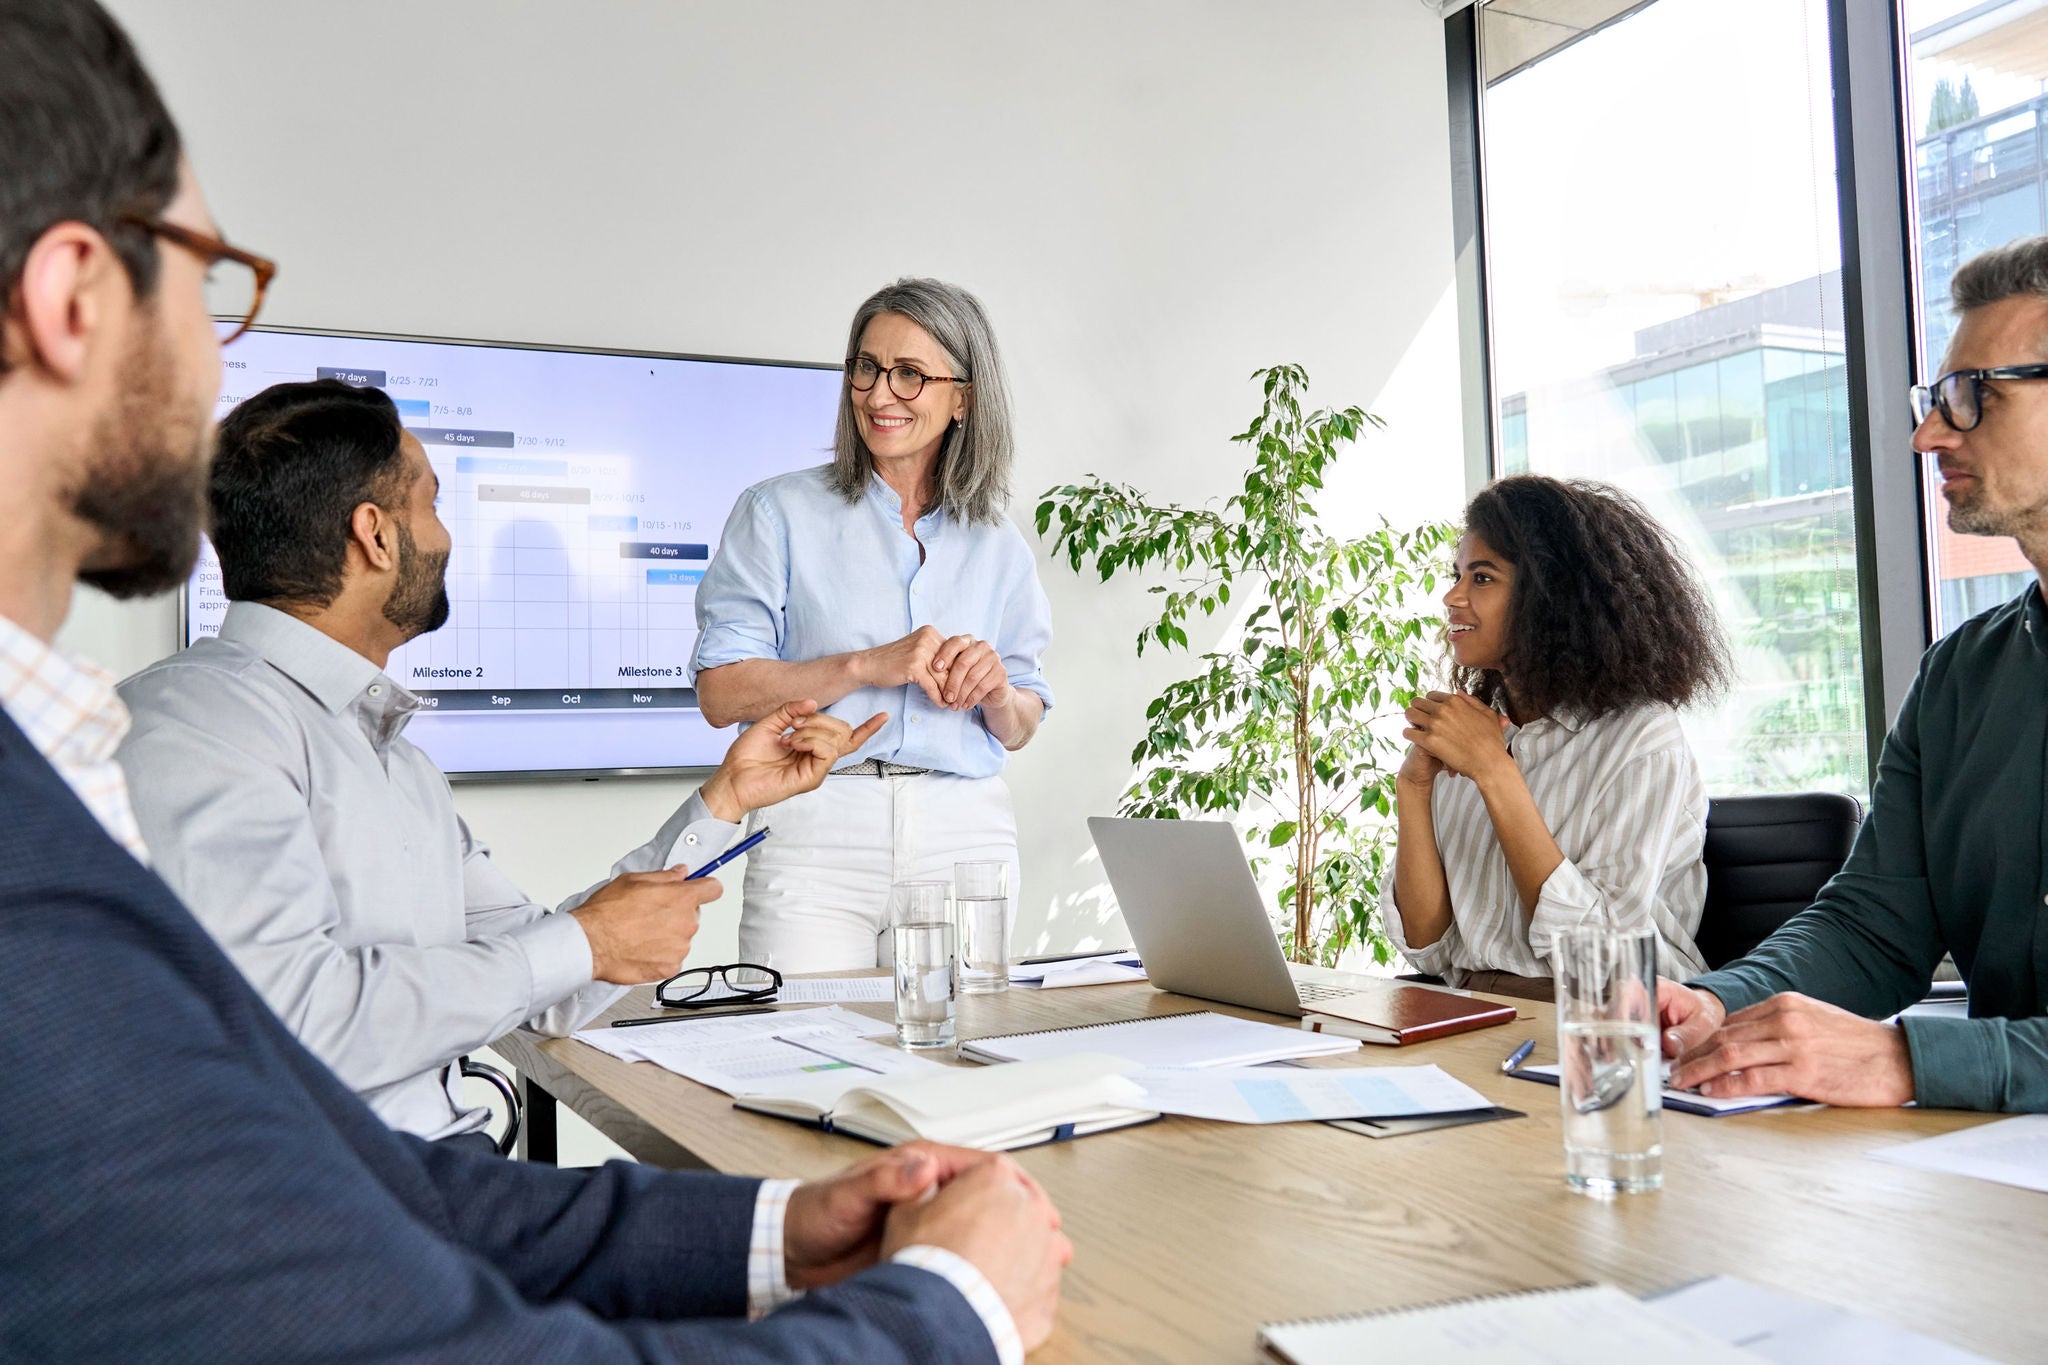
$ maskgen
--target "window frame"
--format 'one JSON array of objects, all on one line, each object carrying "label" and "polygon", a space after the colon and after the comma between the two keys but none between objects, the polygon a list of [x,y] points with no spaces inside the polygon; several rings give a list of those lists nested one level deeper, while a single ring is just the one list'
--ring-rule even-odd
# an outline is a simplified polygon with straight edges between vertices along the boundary
[{"label": "window frame", "polygon": [[[1917,456],[1908,455],[1913,427],[1905,395],[1915,381],[1917,245],[1910,229],[1910,149],[1906,136],[1904,23],[1899,0],[1827,0],[1842,263],[1845,361],[1849,398],[1850,453],[1868,769],[1874,783],[1883,741],[1932,639],[1936,590],[1930,570],[1930,515]],[[1444,19],[1467,489],[1473,493],[1499,473],[1503,446],[1493,375],[1484,178],[1480,1]],[[1900,452],[1878,461],[1875,451]]]}]

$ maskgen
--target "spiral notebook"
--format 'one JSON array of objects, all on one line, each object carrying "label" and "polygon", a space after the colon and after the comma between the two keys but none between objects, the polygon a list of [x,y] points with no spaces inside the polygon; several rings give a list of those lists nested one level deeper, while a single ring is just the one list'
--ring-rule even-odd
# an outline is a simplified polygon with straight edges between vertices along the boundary
[{"label": "spiral notebook", "polygon": [[961,1042],[961,1055],[985,1062],[1018,1062],[1085,1052],[1125,1057],[1147,1067],[1205,1067],[1249,1065],[1315,1056],[1335,1055],[1360,1050],[1356,1039],[1314,1034],[1204,1010],[1105,1023],[976,1039]]},{"label": "spiral notebook", "polygon": [[1437,1305],[1261,1326],[1258,1341],[1269,1359],[1285,1365],[1354,1365],[1358,1362],[1427,1359],[1436,1365],[1646,1365],[1757,1365],[1755,1356],[1659,1313],[1613,1286],[1583,1285],[1462,1300]]}]

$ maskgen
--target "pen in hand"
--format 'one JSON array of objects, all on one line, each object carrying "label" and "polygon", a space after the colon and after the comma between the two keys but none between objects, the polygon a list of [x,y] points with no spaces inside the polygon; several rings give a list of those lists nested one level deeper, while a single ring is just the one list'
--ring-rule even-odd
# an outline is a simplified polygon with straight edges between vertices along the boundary
[{"label": "pen in hand", "polygon": [[756,847],[770,835],[770,829],[765,827],[754,834],[688,874],[684,880],[701,879]]}]

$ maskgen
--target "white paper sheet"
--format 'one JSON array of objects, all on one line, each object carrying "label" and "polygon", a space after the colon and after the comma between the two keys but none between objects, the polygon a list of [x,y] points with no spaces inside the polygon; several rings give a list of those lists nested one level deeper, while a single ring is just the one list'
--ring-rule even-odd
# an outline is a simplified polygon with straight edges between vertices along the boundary
[{"label": "white paper sheet", "polygon": [[612,1029],[608,1027],[581,1031],[575,1038],[623,1060],[649,1062],[734,1096],[763,1094],[836,1073],[885,1075],[932,1069],[940,1064],[871,1040],[868,1035],[883,1031],[893,1033],[893,1026],[831,1006],[815,1009]]},{"label": "white paper sheet", "polygon": [[1252,1066],[1265,1062],[1359,1051],[1361,1044],[1354,1039],[1318,1034],[1209,1011],[1190,1011],[1167,1015],[1153,1015],[1110,1023],[966,1040],[962,1045],[962,1055],[975,1060],[1006,1062],[1083,1052],[1099,1052],[1128,1058],[1144,1066]]},{"label": "white paper sheet", "polygon": [[1646,1301],[1652,1309],[1778,1365],[1991,1365],[1984,1357],[1891,1324],[1731,1277],[1716,1277]]},{"label": "white paper sheet", "polygon": [[1097,955],[1057,962],[1014,966],[1009,976],[1012,984],[1041,989],[1141,981],[1149,979],[1136,954],[1123,952]]},{"label": "white paper sheet", "polygon": [[1971,1177],[2048,1193],[2048,1115],[2023,1115],[1869,1153],[1875,1158],[1917,1168]]},{"label": "white paper sheet", "polygon": [[1461,1365],[1585,1365],[1622,1361],[1635,1365],[1755,1365],[1753,1357],[1649,1309],[1613,1286],[1588,1286],[1460,1301],[1436,1306],[1300,1323],[1268,1324],[1260,1329],[1260,1340],[1297,1365],[1356,1365],[1383,1362],[1427,1361]]},{"label": "white paper sheet", "polygon": [[892,1002],[894,997],[893,976],[850,978],[784,979],[775,998],[778,1003],[876,1002]]},{"label": "white paper sheet", "polygon": [[1146,1091],[1146,1104],[1163,1112],[1239,1123],[1260,1124],[1310,1120],[1405,1117],[1488,1108],[1491,1102],[1435,1065],[1411,1067],[1373,1067],[1330,1069],[1252,1067],[1147,1069],[1133,1076]]}]

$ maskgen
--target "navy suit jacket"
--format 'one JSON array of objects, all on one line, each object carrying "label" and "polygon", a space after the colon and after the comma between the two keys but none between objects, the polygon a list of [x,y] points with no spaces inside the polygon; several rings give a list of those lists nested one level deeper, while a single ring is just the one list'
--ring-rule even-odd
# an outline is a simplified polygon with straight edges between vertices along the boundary
[{"label": "navy suit jacket", "polygon": [[286,1030],[167,887],[115,843],[10,720],[0,711],[0,995],[11,1027],[0,1043],[0,1360],[237,1361],[329,1360],[922,1362],[995,1359],[986,1328],[946,1280],[914,1267],[883,1265],[745,1324],[746,1258],[758,1181],[614,1163],[590,1172],[539,1167],[392,1132]]}]

